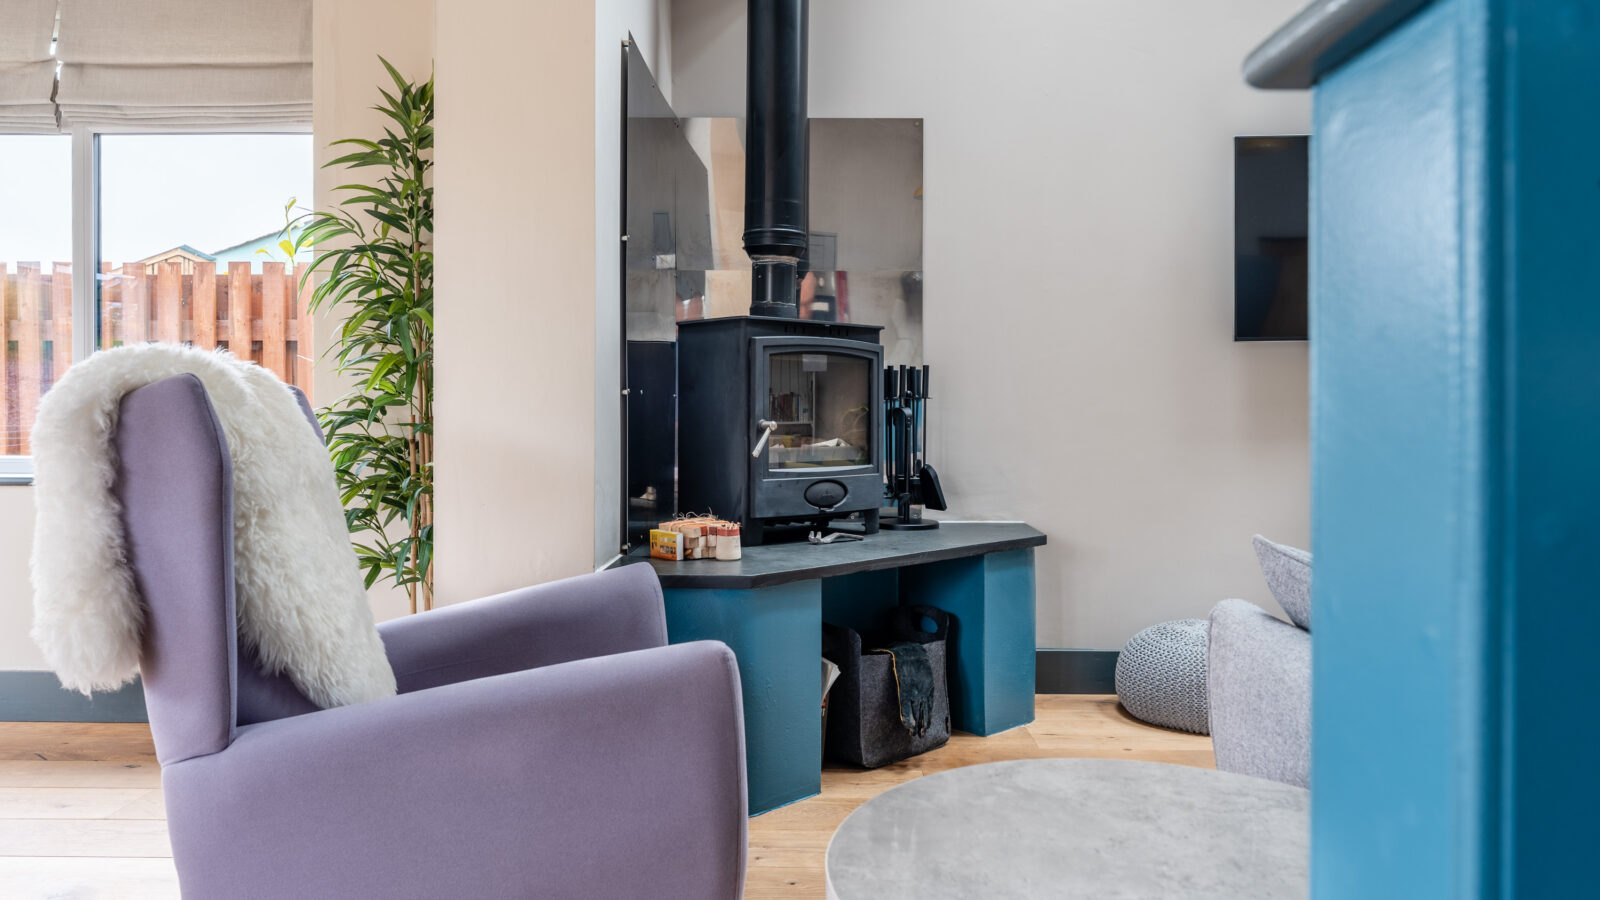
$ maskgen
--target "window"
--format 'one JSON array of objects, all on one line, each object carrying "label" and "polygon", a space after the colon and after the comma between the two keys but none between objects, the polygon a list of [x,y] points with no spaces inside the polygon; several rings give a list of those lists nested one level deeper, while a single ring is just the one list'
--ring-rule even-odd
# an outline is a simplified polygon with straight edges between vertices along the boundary
[{"label": "window", "polygon": [[[0,135],[0,302],[0,364],[4,377],[0,385],[0,456],[28,454],[28,436],[39,399],[71,361],[73,341],[72,294],[72,137],[64,135]],[[0,476],[16,474],[15,465],[0,468]]]},{"label": "window", "polygon": [[[0,384],[0,480],[27,479],[29,436],[39,399],[74,360],[96,349],[144,341],[171,341],[206,348],[221,347],[259,363],[310,394],[313,363],[312,329],[297,282],[308,257],[292,258],[280,244],[291,201],[309,207],[313,173],[312,137],[307,134],[98,134],[82,129],[70,135],[0,135],[0,267],[4,288],[0,319],[5,378]],[[98,273],[87,286],[74,281],[73,271]]]},{"label": "window", "polygon": [[99,140],[99,347],[149,341],[178,342],[207,349],[220,346],[267,367],[285,381],[311,393],[310,324],[299,295],[297,266],[310,262],[308,258],[291,259],[281,244],[287,205],[299,198],[309,203],[313,170],[311,136],[283,134],[139,134],[102,136]]}]

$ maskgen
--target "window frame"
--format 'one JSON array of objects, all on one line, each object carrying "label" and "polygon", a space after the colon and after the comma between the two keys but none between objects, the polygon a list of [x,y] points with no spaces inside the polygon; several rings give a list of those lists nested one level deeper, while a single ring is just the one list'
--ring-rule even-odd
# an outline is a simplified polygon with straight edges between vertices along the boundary
[{"label": "window frame", "polygon": [[[99,349],[100,307],[99,277],[78,277],[79,273],[98,273],[100,233],[100,136],[107,134],[162,135],[256,134],[267,135],[313,133],[310,122],[301,126],[263,127],[256,125],[237,127],[221,125],[151,127],[132,124],[126,127],[74,125],[67,132],[71,138],[71,264],[73,273],[72,312],[74,323],[89,322],[90,328],[73,328],[72,351],[74,360],[86,359]],[[33,463],[31,455],[0,455],[0,485],[31,485],[33,481]]]}]

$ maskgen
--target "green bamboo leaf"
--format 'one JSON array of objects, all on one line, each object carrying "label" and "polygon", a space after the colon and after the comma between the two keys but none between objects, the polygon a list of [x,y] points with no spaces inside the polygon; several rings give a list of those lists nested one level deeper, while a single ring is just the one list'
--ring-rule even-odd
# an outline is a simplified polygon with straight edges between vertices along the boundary
[{"label": "green bamboo leaf", "polygon": [[381,60],[394,88],[379,88],[377,109],[388,123],[379,139],[349,138],[331,145],[346,151],[324,165],[371,172],[336,188],[332,208],[293,216],[293,201],[284,209],[287,223],[278,244],[286,255],[311,254],[299,276],[309,306],[320,314],[337,316],[335,339],[322,353],[355,387],[318,412],[360,569],[368,586],[387,579],[402,587],[420,584],[422,594],[431,589],[433,460],[420,436],[432,434],[433,344],[433,190],[427,179],[432,167],[434,83],[411,84],[385,60]]},{"label": "green bamboo leaf", "polygon": [[401,232],[407,234],[411,234],[409,225],[402,217],[374,208],[366,210],[367,214]]},{"label": "green bamboo leaf", "polygon": [[361,146],[369,150],[377,150],[378,146],[375,142],[367,139],[357,138],[347,138],[345,139],[340,139],[330,142],[329,147],[347,145]]},{"label": "green bamboo leaf", "polygon": [[367,151],[348,154],[340,156],[324,164],[324,167],[339,166],[357,168],[381,164],[384,162],[380,151]]}]

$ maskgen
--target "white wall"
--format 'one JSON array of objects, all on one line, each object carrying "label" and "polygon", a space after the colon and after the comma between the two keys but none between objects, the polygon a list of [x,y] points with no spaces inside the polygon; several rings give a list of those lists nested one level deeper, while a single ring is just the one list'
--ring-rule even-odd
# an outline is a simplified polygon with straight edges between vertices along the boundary
[{"label": "white wall", "polygon": [[[932,457],[954,506],[950,516],[1023,518],[1049,534],[1050,544],[1038,552],[1040,646],[1118,648],[1136,629],[1165,619],[1203,615],[1221,598],[1240,595],[1273,610],[1248,542],[1255,531],[1304,547],[1308,540],[1307,344],[1232,343],[1232,137],[1237,134],[1304,133],[1309,129],[1309,99],[1304,92],[1264,93],[1245,87],[1238,69],[1248,50],[1302,5],[1298,0],[1064,0],[1054,3],[933,4],[920,0],[816,0],[811,7],[810,114],[815,117],[920,117],[924,119],[925,348],[934,373]],[[743,114],[744,4],[741,0],[676,0],[673,9],[673,106],[681,117]]]},{"label": "white wall", "polygon": [[28,636],[32,623],[32,603],[28,562],[32,541],[34,511],[32,486],[0,485],[0,670],[41,670],[47,668],[43,657]]}]

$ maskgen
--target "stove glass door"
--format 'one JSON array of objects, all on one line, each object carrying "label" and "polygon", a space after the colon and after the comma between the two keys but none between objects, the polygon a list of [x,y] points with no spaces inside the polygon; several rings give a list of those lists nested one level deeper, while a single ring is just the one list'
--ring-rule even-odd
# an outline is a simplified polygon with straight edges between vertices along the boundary
[{"label": "stove glass door", "polygon": [[786,470],[870,466],[871,389],[874,370],[870,360],[860,356],[811,350],[773,353],[769,355],[769,417],[778,425],[771,435],[768,462],[770,470]]}]

